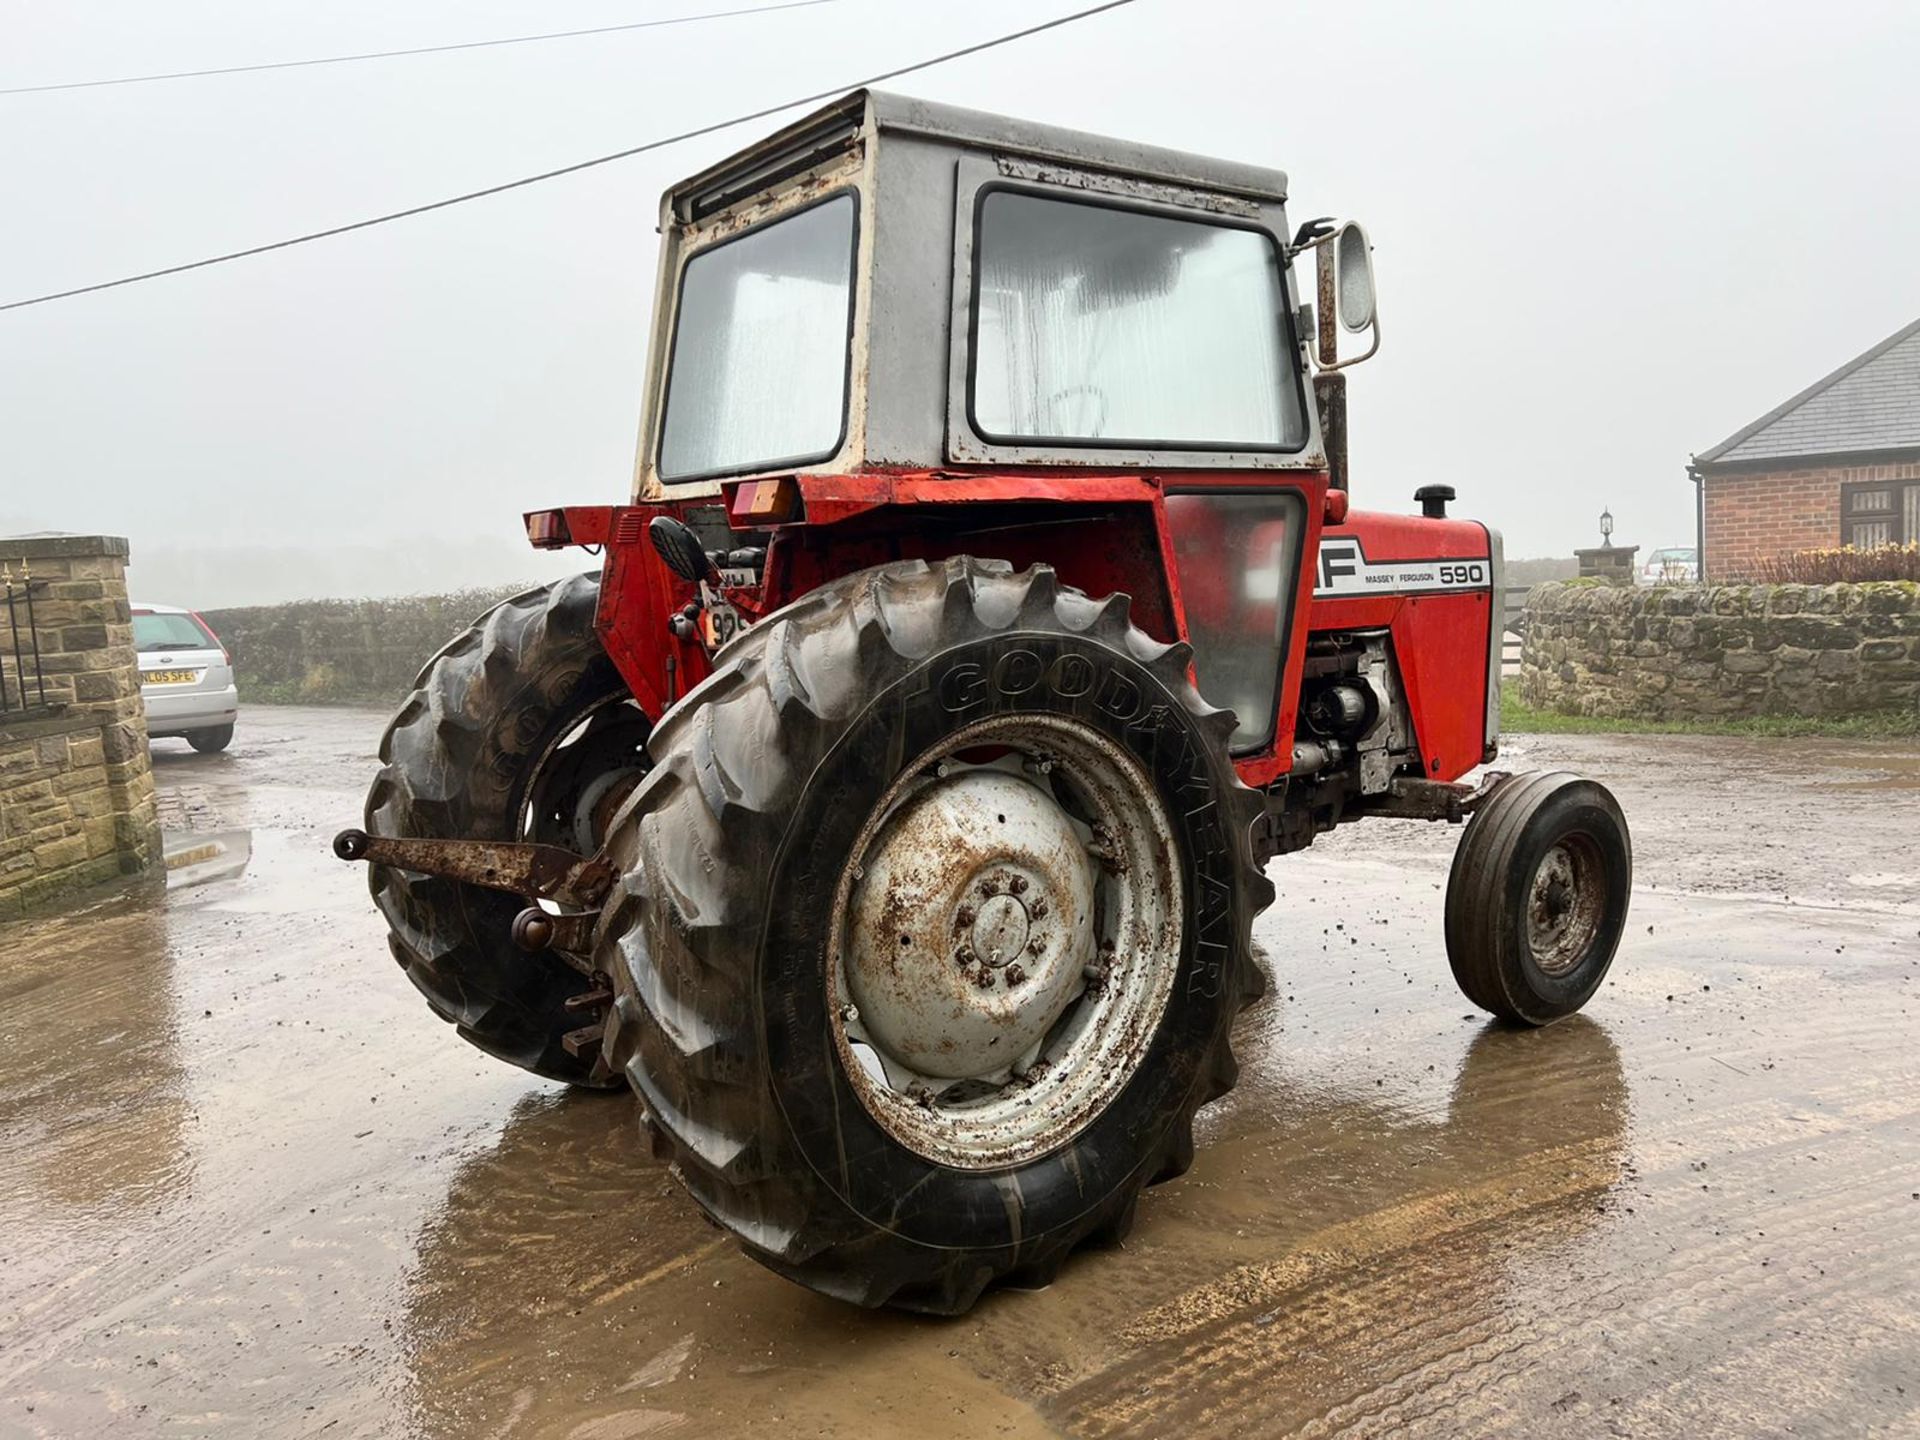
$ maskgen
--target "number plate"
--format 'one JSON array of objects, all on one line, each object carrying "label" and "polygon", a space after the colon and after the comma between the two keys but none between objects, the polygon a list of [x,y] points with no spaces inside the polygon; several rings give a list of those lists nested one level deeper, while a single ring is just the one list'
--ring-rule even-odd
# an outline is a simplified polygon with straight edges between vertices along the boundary
[{"label": "number plate", "polygon": [[187,670],[141,671],[141,684],[175,684],[194,683],[199,677],[198,672]]},{"label": "number plate", "polygon": [[743,628],[739,613],[731,603],[716,598],[709,601],[703,609],[700,618],[704,641],[709,649],[716,649],[728,642]]}]

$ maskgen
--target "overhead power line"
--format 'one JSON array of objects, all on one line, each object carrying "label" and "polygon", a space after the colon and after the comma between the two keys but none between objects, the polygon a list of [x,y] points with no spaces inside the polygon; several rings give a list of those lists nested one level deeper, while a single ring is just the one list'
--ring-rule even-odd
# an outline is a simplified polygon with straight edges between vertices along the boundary
[{"label": "overhead power line", "polygon": [[190,271],[361,230],[517,189],[666,147],[796,108],[1002,46],[1133,3],[1134,0],[1107,1],[1045,22],[923,60],[717,122],[590,159],[458,195],[281,240],[103,282],[0,304],[0,313]]},{"label": "overhead power line", "polygon": [[146,83],[339,64],[541,42],[673,26],[829,4],[835,0],[786,0],[780,3],[575,30],[346,55],[60,83],[0,88],[1,96]]}]

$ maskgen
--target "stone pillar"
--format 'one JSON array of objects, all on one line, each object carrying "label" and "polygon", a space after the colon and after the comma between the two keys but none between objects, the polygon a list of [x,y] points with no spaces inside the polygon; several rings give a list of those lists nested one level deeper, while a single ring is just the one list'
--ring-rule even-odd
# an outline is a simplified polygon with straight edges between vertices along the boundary
[{"label": "stone pillar", "polygon": [[1637,553],[1638,546],[1617,547],[1609,545],[1600,547],[1577,549],[1575,553],[1579,564],[1579,577],[1584,578],[1601,578],[1613,584],[1632,585],[1635,577],[1634,557]]},{"label": "stone pillar", "polygon": [[[16,664],[12,628],[0,586],[0,656],[7,674],[7,709],[0,711],[0,919],[19,915],[62,893],[126,876],[160,876],[163,862],[144,711],[140,695],[125,577],[128,542],[117,536],[0,537],[0,563],[21,597],[23,577],[33,581],[32,634],[23,595],[14,606],[23,654]],[[44,694],[34,674],[33,641],[37,640]]]}]

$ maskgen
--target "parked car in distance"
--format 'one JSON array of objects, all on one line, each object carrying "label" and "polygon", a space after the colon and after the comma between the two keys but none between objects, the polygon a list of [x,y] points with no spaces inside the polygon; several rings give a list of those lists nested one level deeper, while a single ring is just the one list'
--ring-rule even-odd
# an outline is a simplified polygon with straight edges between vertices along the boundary
[{"label": "parked car in distance", "polygon": [[237,690],[229,656],[214,632],[195,612],[177,607],[134,603],[131,607],[133,638],[150,738],[182,737],[196,750],[207,754],[222,750],[231,742],[237,711]]},{"label": "parked car in distance", "polygon": [[1645,558],[1638,573],[1638,584],[1647,585],[1694,583],[1699,579],[1698,554],[1696,547],[1668,547],[1652,550]]}]

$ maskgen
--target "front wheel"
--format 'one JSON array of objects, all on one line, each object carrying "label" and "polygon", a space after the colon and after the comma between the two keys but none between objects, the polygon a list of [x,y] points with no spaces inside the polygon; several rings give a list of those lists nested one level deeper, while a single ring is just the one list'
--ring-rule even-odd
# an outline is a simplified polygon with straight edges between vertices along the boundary
[{"label": "front wheel", "polygon": [[1521,775],[1501,785],[1474,814],[1457,849],[1449,880],[1445,910],[1446,947],[1456,980],[1468,1000],[1506,1020],[1538,1026],[1572,1015],[1591,997],[1607,973],[1625,925],[1632,878],[1631,845],[1624,816],[1611,793],[1599,783],[1563,771]]},{"label": "front wheel", "polygon": [[1259,800],[1238,782],[1225,748],[1234,718],[1203,703],[1187,679],[1188,650],[1154,642],[1129,624],[1124,596],[1098,602],[1057,586],[1052,571],[958,560],[890,566],[832,583],[732,642],[718,670],[664,719],[652,738],[656,765],[608,846],[625,873],[604,913],[596,957],[617,991],[608,1049],[641,1098],[650,1131],[702,1208],[764,1264],[813,1289],[855,1302],[957,1314],[994,1281],[1044,1285],[1078,1243],[1124,1236],[1141,1188],[1187,1168],[1195,1111],[1234,1082],[1227,1026],[1261,986],[1250,956],[1250,918],[1272,895],[1253,860],[1248,834]]}]

